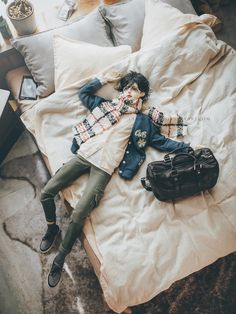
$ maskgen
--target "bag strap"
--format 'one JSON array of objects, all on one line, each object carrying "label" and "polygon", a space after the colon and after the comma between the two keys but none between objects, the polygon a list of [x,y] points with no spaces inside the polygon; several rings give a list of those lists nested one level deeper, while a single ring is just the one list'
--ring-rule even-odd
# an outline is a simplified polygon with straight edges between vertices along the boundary
[{"label": "bag strap", "polygon": [[[170,162],[170,154],[172,154],[182,150],[182,148],[177,148],[172,151],[168,153],[164,156],[164,161],[166,162]],[[190,146],[189,146],[188,150],[189,148],[188,153],[192,154],[190,153],[194,153],[194,151],[192,147]]]},{"label": "bag strap", "polygon": [[174,157],[171,161],[171,169],[174,169],[175,163],[175,162],[180,156],[184,156],[188,157],[188,158],[193,160],[193,165],[195,170],[196,166],[196,158],[193,154],[189,153],[181,153],[179,154],[174,156]]}]

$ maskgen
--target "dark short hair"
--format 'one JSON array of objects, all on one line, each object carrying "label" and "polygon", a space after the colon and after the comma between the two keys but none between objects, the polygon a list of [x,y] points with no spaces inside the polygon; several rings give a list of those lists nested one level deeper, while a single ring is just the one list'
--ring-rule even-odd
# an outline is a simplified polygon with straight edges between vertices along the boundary
[{"label": "dark short hair", "polygon": [[145,93],[146,94],[142,97],[141,97],[143,101],[147,99],[149,95],[150,88],[149,86],[149,82],[146,78],[145,76],[144,76],[140,73],[132,71],[131,71],[123,77],[121,79],[118,86],[117,90],[121,92],[123,91],[126,86],[130,86],[135,83],[136,83],[140,91]]}]

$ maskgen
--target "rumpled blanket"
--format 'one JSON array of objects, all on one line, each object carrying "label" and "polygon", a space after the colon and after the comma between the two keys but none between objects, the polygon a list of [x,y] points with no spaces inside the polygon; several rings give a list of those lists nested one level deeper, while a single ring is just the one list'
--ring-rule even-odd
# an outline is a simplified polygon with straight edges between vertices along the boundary
[{"label": "rumpled blanket", "polygon": [[[213,151],[219,163],[220,171],[218,182],[214,188],[199,195],[172,202],[159,202],[151,193],[144,190],[139,180],[144,175],[148,161],[163,159],[163,153],[148,147],[146,161],[132,181],[125,181],[115,172],[98,207],[94,209],[84,229],[85,233],[93,231],[94,237],[92,241],[100,255],[101,267],[100,281],[106,301],[115,312],[120,313],[127,307],[146,302],[178,280],[206,266],[223,256],[236,250],[236,173],[235,169],[236,151],[236,86],[235,82],[236,72],[236,52],[223,42],[217,40],[209,27],[203,24],[198,24],[193,27],[183,28],[166,36],[160,43],[151,49],[136,52],[121,62],[108,68],[104,72],[114,69],[125,73],[131,69],[140,72],[150,80],[152,91],[149,101],[149,105],[156,105],[163,113],[178,113],[188,121],[187,133],[183,140],[194,146],[200,144],[207,146]],[[53,172],[72,157],[70,150],[73,126],[84,118],[87,112],[78,99],[78,90],[87,80],[83,80],[50,96],[22,114],[22,118],[27,127],[34,135],[41,150],[47,155]],[[71,205],[75,205],[86,186],[87,177],[83,176],[62,192]],[[112,97],[112,88],[99,91],[105,97],[107,92]],[[89,223],[92,227],[88,228]]]}]

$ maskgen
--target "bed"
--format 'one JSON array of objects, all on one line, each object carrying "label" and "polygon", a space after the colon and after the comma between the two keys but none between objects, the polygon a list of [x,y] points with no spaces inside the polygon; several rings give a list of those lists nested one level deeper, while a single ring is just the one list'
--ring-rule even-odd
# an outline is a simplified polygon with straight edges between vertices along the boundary
[{"label": "bed", "polygon": [[[144,303],[168,288],[175,282],[199,270],[220,258],[234,252],[236,248],[236,176],[233,170],[236,156],[235,129],[236,118],[235,114],[236,92],[235,84],[236,64],[236,51],[223,42],[217,40],[211,28],[216,19],[209,15],[197,16],[189,1],[132,0],[109,6],[102,5],[83,19],[59,29],[13,40],[13,44],[22,54],[29,69],[23,67],[8,73],[7,78],[12,91],[17,96],[20,79],[23,73],[30,71],[38,85],[39,101],[19,101],[22,113],[21,118],[27,128],[34,136],[52,174],[73,156],[70,150],[72,135],[72,126],[81,121],[87,112],[78,98],[78,91],[81,86],[98,75],[102,75],[115,70],[124,74],[131,70],[135,70],[145,75],[150,80],[152,92],[148,104],[156,106],[166,113],[179,113],[187,122],[187,133],[183,138],[193,146],[200,143],[212,149],[220,165],[220,173],[218,182],[214,189],[193,197],[173,202],[159,202],[154,196],[143,189],[139,179],[145,175],[146,163],[163,158],[163,153],[152,149],[147,149],[147,158],[138,173],[132,181],[125,181],[119,177],[118,171],[114,174],[99,205],[87,219],[83,231],[82,240],[94,267],[103,291],[106,302],[114,312],[120,313],[128,307]],[[73,209],[85,186],[87,177],[83,176],[62,192],[64,198]],[[99,91],[99,95],[109,99],[117,94],[113,84],[108,84]],[[98,32],[99,36],[93,36],[95,28]],[[44,51],[44,63],[40,50]]]}]

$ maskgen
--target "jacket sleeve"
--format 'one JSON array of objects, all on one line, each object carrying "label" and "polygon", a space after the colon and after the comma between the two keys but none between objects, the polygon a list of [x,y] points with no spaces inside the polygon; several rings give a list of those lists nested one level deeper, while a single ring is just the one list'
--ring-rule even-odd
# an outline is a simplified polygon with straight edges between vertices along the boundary
[{"label": "jacket sleeve", "polygon": [[149,145],[161,151],[172,152],[170,151],[177,150],[178,148],[179,151],[177,152],[188,152],[189,148],[190,148],[190,144],[180,141],[176,141],[166,137],[165,136],[160,134],[159,129],[153,125],[152,126],[152,130],[149,142]]},{"label": "jacket sleeve", "polygon": [[79,98],[86,107],[91,111],[100,104],[106,100],[100,96],[94,95],[95,92],[103,86],[98,78],[94,79],[85,85],[81,88],[79,94]]}]

